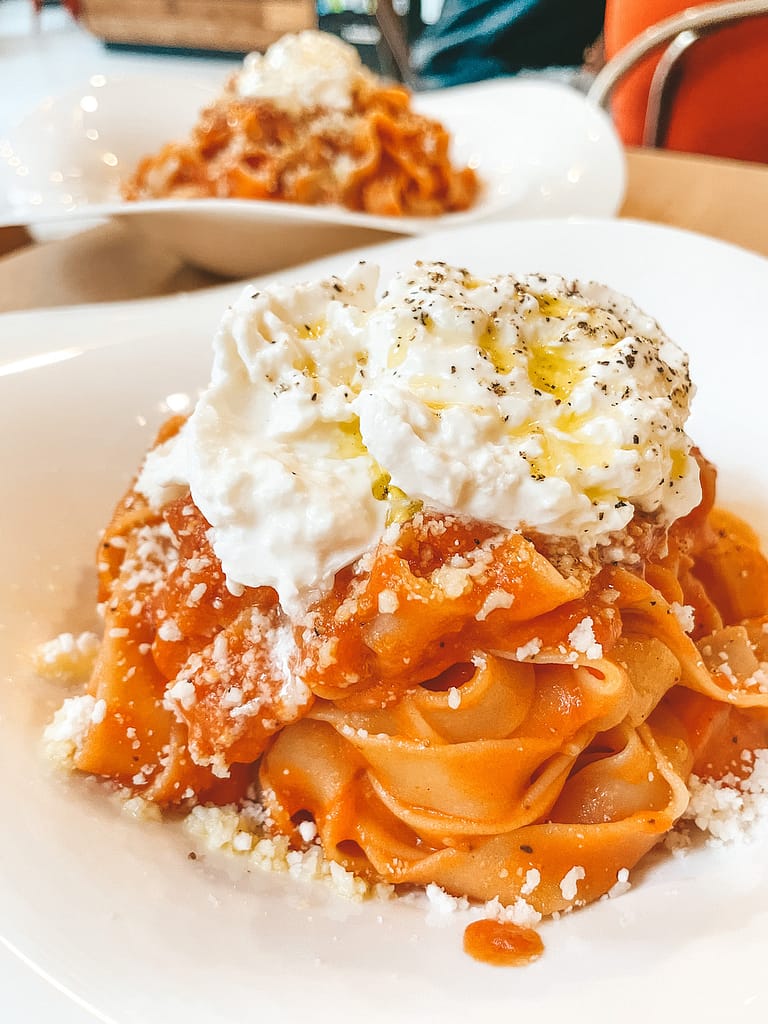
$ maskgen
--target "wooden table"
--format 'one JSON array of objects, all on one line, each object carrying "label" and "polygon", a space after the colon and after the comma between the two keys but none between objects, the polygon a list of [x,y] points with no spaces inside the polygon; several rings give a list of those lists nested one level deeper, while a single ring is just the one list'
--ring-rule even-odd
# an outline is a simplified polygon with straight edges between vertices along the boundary
[{"label": "wooden table", "polygon": [[768,165],[756,164],[654,150],[635,149],[628,152],[628,187],[620,216],[636,218],[692,230],[739,245],[768,257]]},{"label": "wooden table", "polygon": [[[152,248],[122,225],[112,222],[57,242],[33,243],[26,230],[13,228],[0,230],[0,268],[0,312],[102,301],[118,301],[195,289],[220,282],[213,275],[181,264],[177,257]],[[619,216],[653,221],[701,232],[753,250],[768,257],[768,166],[648,150],[633,150],[627,153],[628,179],[626,197]]]}]

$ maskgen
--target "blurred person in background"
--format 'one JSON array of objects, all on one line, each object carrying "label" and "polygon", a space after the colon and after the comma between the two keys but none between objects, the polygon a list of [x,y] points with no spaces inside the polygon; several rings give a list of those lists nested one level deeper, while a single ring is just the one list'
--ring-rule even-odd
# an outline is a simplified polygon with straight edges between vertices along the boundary
[{"label": "blurred person in background", "polygon": [[605,0],[450,0],[446,0],[436,24],[427,27],[412,48],[412,65],[420,88],[437,88],[515,74],[524,70],[555,68],[576,68],[582,64],[585,51],[601,34],[605,10]]}]

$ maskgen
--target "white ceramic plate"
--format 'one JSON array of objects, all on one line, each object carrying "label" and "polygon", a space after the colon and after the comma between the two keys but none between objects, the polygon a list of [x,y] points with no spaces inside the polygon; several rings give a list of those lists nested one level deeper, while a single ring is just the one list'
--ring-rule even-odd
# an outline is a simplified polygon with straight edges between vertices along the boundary
[{"label": "white ceramic plate", "polygon": [[120,216],[191,263],[234,277],[260,273],[355,245],[367,244],[388,234],[416,235],[450,226],[491,219],[573,215],[610,216],[619,208],[625,181],[623,152],[607,115],[571,88],[557,83],[506,79],[419,95],[413,100],[418,110],[443,122],[452,133],[455,160],[475,166],[485,185],[482,197],[472,210],[439,218],[398,218],[373,216],[336,208],[246,200],[154,200],[128,204],[119,198],[119,180],[127,176],[142,156],[157,150],[164,142],[185,137],[200,109],[215,97],[218,85],[209,79],[145,74],[115,76],[95,75],[81,87],[44,102],[0,142],[0,224],[36,224]]},{"label": "white ceramic plate", "polygon": [[[633,1024],[653,1019],[765,1021],[768,1001],[763,962],[768,934],[768,841],[658,860],[634,873],[631,893],[542,926],[547,955],[526,970],[498,970],[479,965],[461,953],[462,920],[451,917],[436,928],[414,904],[398,903],[356,905],[280,875],[246,874],[239,863],[211,854],[189,861],[190,841],[169,825],[128,822],[94,784],[54,773],[41,756],[39,735],[61,692],[34,679],[29,658],[35,644],[60,632],[93,626],[93,551],[97,535],[169,404],[177,407],[209,378],[209,335],[235,286],[132,305],[8,315],[0,318],[0,477],[3,487],[0,557],[5,585],[0,594],[0,821],[0,936],[65,988],[118,1024],[241,1024],[249,1020],[394,1022],[534,1019],[539,1024],[593,1021],[595,1014]],[[420,257],[460,262],[478,272],[541,270],[601,279],[632,295],[690,351],[699,393],[690,430],[721,469],[721,499],[756,525],[767,539],[768,481],[762,465],[768,439],[763,380],[768,364],[764,347],[756,344],[755,299],[768,287],[768,262],[752,254],[685,232],[619,221],[572,223],[546,221],[481,227],[389,244],[365,252],[388,271]],[[282,276],[294,279],[345,269],[359,254],[341,254]]]}]

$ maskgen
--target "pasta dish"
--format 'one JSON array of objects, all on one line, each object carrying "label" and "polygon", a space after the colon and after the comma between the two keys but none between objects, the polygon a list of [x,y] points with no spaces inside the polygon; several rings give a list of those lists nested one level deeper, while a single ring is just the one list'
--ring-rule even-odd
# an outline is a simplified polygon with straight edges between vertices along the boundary
[{"label": "pasta dish", "polygon": [[480,188],[473,169],[453,167],[449,154],[450,136],[442,125],[413,111],[409,92],[402,86],[384,82],[363,67],[354,49],[331,35],[308,31],[280,39],[263,55],[255,53],[246,58],[244,69],[229,82],[222,96],[203,111],[188,140],[168,143],[158,153],[144,158],[122,188],[126,200],[219,197],[286,201],[305,204],[334,204],[377,215],[432,216],[471,207]]},{"label": "pasta dish", "polygon": [[189,418],[168,421],[106,529],[97,556],[104,631],[85,690],[64,702],[47,734],[77,769],[106,779],[150,804],[206,816],[205,808],[232,807],[241,829],[283,841],[288,851],[313,851],[369,886],[434,886],[450,895],[493,904],[501,921],[527,926],[622,889],[635,865],[676,827],[698,782],[745,786],[766,745],[768,694],[768,567],[751,527],[716,505],[716,472],[684,432],[692,391],[686,358],[651,317],[605,286],[540,274],[479,279],[464,269],[429,262],[403,271],[378,292],[376,268],[362,263],[344,277],[242,293],[216,334],[212,380]]}]

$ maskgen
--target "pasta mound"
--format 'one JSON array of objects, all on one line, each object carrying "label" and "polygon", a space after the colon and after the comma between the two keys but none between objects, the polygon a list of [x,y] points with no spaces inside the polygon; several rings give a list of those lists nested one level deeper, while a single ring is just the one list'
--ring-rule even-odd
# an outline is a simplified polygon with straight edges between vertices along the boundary
[{"label": "pasta mound", "polygon": [[[700,458],[704,495],[698,508],[666,530],[640,531],[633,559],[617,565],[594,559],[583,572],[562,575],[536,538],[424,509],[385,535],[377,549],[338,573],[333,587],[301,621],[285,623],[274,591],[265,587],[230,593],[208,538],[208,525],[188,494],[156,510],[132,489],[118,506],[99,550],[100,599],[105,606],[105,633],[88,691],[107,711],[88,726],[73,757],[77,769],[110,779],[159,806],[235,803],[258,787],[270,829],[301,850],[311,818],[327,857],[372,883],[437,884],[449,893],[511,905],[522,896],[539,914],[550,914],[600,898],[673,828],[689,802],[688,780],[744,775],[743,752],[766,746],[768,695],[763,669],[768,659],[768,565],[749,526],[714,506],[715,470]],[[294,650],[288,675],[277,651],[287,627]],[[172,421],[160,439],[180,426]]]},{"label": "pasta mound", "polygon": [[144,158],[122,188],[126,200],[216,197],[277,200],[306,204],[334,204],[376,215],[434,216],[447,212],[465,210],[475,202],[480,184],[471,167],[454,168],[449,155],[450,135],[442,125],[413,111],[407,89],[363,78],[353,87],[351,110],[343,111],[317,106],[287,111],[267,98],[242,98],[231,89],[202,113],[188,141],[169,143],[154,155]]}]

